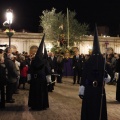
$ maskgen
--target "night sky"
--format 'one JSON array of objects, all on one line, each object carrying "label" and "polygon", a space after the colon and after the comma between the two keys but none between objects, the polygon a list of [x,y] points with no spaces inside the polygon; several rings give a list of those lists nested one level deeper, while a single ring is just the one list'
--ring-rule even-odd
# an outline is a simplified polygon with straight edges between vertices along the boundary
[{"label": "night sky", "polygon": [[68,6],[69,10],[74,11],[77,13],[76,18],[80,23],[86,23],[90,25],[90,30],[93,30],[95,22],[99,26],[108,26],[110,30],[110,34],[113,35],[118,33],[119,32],[120,22],[120,4],[114,0],[113,2],[107,1],[106,2],[101,0],[100,2],[96,0],[96,2],[95,2],[91,0],[82,0],[82,3],[81,0],[28,0],[1,0],[0,3],[0,28],[4,27],[2,26],[3,22],[6,20],[5,15],[6,9],[10,8],[13,10],[14,14],[14,20],[12,26],[12,27],[14,30],[18,30],[25,29],[30,31],[31,32],[36,32],[38,31],[39,21],[40,21],[39,17],[42,13],[42,11],[47,9],[50,10],[54,7],[55,9],[56,7],[57,12],[63,11],[63,13],[65,13]]}]

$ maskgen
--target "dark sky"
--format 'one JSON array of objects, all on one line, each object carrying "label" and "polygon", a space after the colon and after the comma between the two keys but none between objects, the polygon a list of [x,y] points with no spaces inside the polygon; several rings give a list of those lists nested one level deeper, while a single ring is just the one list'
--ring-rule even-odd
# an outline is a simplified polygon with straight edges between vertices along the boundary
[{"label": "dark sky", "polygon": [[100,2],[96,0],[96,2],[91,0],[82,0],[82,3],[81,0],[1,0],[0,3],[0,28],[4,27],[2,25],[5,20],[6,20],[5,15],[6,9],[10,8],[13,10],[14,14],[14,20],[12,25],[13,29],[17,30],[20,29],[26,29],[32,32],[36,32],[38,31],[39,21],[40,20],[39,17],[42,13],[42,11],[47,9],[50,10],[54,7],[59,12],[61,11],[66,12],[67,7],[70,9],[68,10],[74,11],[74,9],[77,14],[76,17],[79,22],[82,23],[86,23],[90,25],[90,29],[92,30],[95,23],[99,26],[105,25],[109,27],[111,36],[113,34],[117,34],[119,29],[120,19],[120,4],[114,0],[113,2],[102,0]]}]

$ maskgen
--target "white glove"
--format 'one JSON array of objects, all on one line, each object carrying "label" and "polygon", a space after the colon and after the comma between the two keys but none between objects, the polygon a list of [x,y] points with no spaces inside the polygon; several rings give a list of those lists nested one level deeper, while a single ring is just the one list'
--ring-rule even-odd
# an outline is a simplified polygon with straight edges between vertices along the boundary
[{"label": "white glove", "polygon": [[109,74],[108,73],[108,77],[106,78],[104,78],[105,83],[106,83],[110,82],[111,78]]},{"label": "white glove", "polygon": [[52,73],[54,73],[54,69],[52,69]]},{"label": "white glove", "polygon": [[82,84],[79,88],[79,95],[81,99],[83,99],[85,88]]},{"label": "white glove", "polygon": [[48,83],[52,82],[51,81],[51,75],[47,75],[46,78]]},{"label": "white glove", "polygon": [[114,77],[117,81],[119,78],[119,73],[115,72]]},{"label": "white glove", "polygon": [[75,66],[73,66],[73,69],[75,69]]},{"label": "white glove", "polygon": [[30,81],[31,79],[31,74],[27,74],[27,81]]}]

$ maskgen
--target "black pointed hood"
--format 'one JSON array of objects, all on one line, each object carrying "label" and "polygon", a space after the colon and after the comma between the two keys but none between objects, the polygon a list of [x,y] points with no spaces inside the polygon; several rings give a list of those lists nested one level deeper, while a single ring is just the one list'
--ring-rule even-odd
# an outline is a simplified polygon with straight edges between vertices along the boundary
[{"label": "black pointed hood", "polygon": [[44,42],[45,34],[44,34],[41,41],[38,49],[34,58],[31,63],[31,65],[32,69],[36,70],[42,68],[44,64],[43,56]]},{"label": "black pointed hood", "polygon": [[35,56],[35,58],[38,57],[40,58],[43,57],[43,53],[44,45],[45,34],[45,32],[43,36],[40,44]]},{"label": "black pointed hood", "polygon": [[93,45],[93,49],[92,54],[101,54],[100,49],[98,35],[97,26],[95,24],[94,36]]},{"label": "black pointed hood", "polygon": [[88,67],[89,71],[95,71],[93,70],[97,71],[105,69],[104,68],[104,60],[103,56],[100,51],[99,40],[98,39],[97,26],[95,25],[94,35],[93,44],[93,50],[91,55],[87,62],[87,63],[89,67],[89,69]]}]

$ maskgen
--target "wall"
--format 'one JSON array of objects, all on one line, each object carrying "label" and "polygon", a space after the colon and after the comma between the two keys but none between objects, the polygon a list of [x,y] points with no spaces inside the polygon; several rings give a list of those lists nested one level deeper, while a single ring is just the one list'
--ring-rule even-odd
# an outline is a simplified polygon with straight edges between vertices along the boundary
[{"label": "wall", "polygon": [[[17,51],[21,52],[25,51],[29,53],[30,52],[30,48],[33,46],[37,46],[38,47],[43,35],[43,33],[27,33],[17,32],[12,36],[11,41],[11,45],[15,46],[17,50]],[[101,52],[104,53],[106,49],[106,43],[105,45],[106,41],[108,43],[107,47],[112,47],[114,51],[114,52],[119,53],[120,53],[120,38],[118,37],[112,37],[108,36],[108,37],[103,36],[99,36],[100,46]],[[92,49],[93,41],[93,36],[81,36],[80,39],[75,40],[75,46],[76,46],[80,49],[80,53],[87,54],[90,52],[88,51]],[[6,33],[0,32],[0,45],[5,44],[9,45],[8,44],[9,42],[8,35],[7,37]],[[53,41],[45,39],[45,41],[47,49],[47,50],[51,51],[50,50],[53,45],[53,42],[57,44],[57,42],[55,41]],[[4,47],[3,49],[5,49]]]}]

